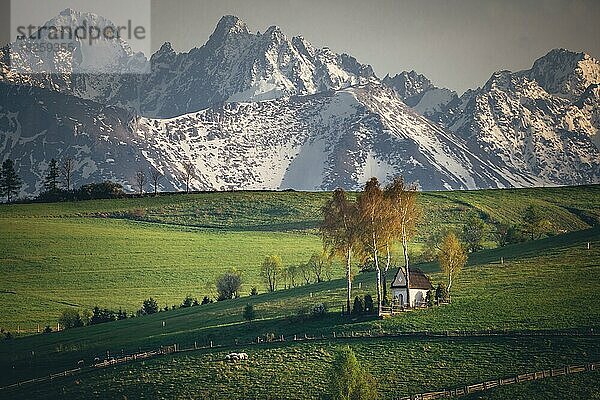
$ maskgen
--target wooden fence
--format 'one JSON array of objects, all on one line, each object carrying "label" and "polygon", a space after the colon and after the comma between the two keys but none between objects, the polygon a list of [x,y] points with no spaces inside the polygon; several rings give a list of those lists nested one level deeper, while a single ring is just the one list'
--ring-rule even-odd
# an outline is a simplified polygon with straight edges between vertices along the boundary
[{"label": "wooden fence", "polygon": [[429,400],[464,396],[473,393],[487,390],[502,386],[524,382],[538,380],[546,378],[596,370],[600,367],[600,362],[574,365],[553,369],[548,369],[535,372],[517,375],[511,377],[485,381],[480,383],[458,387],[449,390],[445,390],[415,394],[410,396],[396,398],[396,400]]}]

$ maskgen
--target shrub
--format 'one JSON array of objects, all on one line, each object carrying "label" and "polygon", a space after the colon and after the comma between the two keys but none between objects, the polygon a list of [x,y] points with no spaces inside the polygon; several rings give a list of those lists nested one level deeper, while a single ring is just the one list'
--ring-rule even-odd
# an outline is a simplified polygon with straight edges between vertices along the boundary
[{"label": "shrub", "polygon": [[258,295],[258,291],[256,287],[252,287],[250,294],[251,296],[255,296]]},{"label": "shrub", "polygon": [[371,295],[368,294],[364,296],[364,309],[366,313],[373,313],[374,311],[374,303],[373,299]]},{"label": "shrub", "polygon": [[356,296],[354,300],[352,312],[352,314],[362,314],[364,311],[364,301],[361,297],[357,296]]},{"label": "shrub", "polygon": [[65,329],[69,329],[84,326],[83,322],[79,313],[79,311],[72,309],[65,309],[60,316],[58,320],[59,324],[65,328]]},{"label": "shrub", "polygon": [[84,185],[79,188],[75,193],[75,197],[79,200],[108,199],[115,198],[121,198],[125,196],[122,185],[110,181],[106,181],[101,183],[93,183]]},{"label": "shrub", "polygon": [[233,270],[222,275],[217,279],[216,284],[217,293],[218,293],[217,301],[220,301],[229,299],[238,298],[242,282],[241,275],[237,271]]},{"label": "shrub", "polygon": [[153,314],[158,312],[159,308],[157,301],[151,297],[148,299],[144,300],[142,307],[140,310],[140,314],[145,315]]},{"label": "shrub", "polygon": [[92,315],[89,322],[90,325],[94,325],[109,322],[116,321],[117,317],[114,312],[108,309],[101,309],[97,306],[92,310]]},{"label": "shrub", "polygon": [[330,378],[329,390],[330,388],[330,398],[334,400],[373,400],[377,398],[377,392],[376,383],[373,377],[362,368],[351,348],[347,346],[337,349],[329,374]]},{"label": "shrub", "polygon": [[327,304],[325,303],[321,303],[314,306],[311,311],[311,316],[314,318],[321,318],[325,316],[328,310]]},{"label": "shrub", "polygon": [[256,314],[253,305],[248,303],[244,308],[243,312],[243,316],[246,321],[250,322],[256,318]]},{"label": "shrub", "polygon": [[444,282],[440,282],[437,286],[435,296],[436,301],[440,302],[444,302],[448,301],[449,296],[446,284]]},{"label": "shrub", "polygon": [[213,302],[208,296],[204,296],[204,297],[201,303],[203,305],[208,304]]}]

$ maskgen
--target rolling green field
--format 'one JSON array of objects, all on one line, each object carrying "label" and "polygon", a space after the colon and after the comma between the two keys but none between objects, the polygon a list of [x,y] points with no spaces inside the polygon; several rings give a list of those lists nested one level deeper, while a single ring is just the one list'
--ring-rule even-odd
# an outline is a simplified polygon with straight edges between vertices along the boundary
[{"label": "rolling green field", "polygon": [[158,300],[161,306],[179,304],[188,293],[201,298],[205,295],[214,296],[214,283],[217,275],[231,268],[237,268],[241,273],[245,284],[242,293],[248,294],[252,286],[263,287],[259,277],[259,265],[265,256],[273,253],[284,254],[285,262],[298,263],[307,260],[311,253],[320,249],[320,242],[316,236],[303,233],[212,231],[122,220],[81,218],[37,218],[33,221],[24,219],[0,220],[3,244],[2,261],[3,278],[0,284],[0,304],[11,304],[15,307],[2,307],[0,314],[1,326],[14,332],[19,325],[22,330],[36,330],[39,323],[42,328],[47,324],[55,326],[58,315],[68,306],[91,310],[94,306],[120,308],[133,312],[139,308],[143,300],[151,296]]},{"label": "rolling green field", "polygon": [[[235,266],[243,274],[243,298],[55,333],[0,341],[0,386],[75,367],[79,359],[89,363],[96,357],[155,348],[176,343],[183,347],[213,343],[227,347],[212,352],[205,350],[163,357],[68,378],[58,383],[37,385],[11,394],[11,398],[104,398],[108,397],[149,398],[316,398],[327,386],[325,371],[335,347],[346,341],[332,341],[332,332],[415,333],[414,337],[353,339],[347,341],[378,381],[384,399],[572,363],[600,360],[600,342],[596,337],[552,336],[557,329],[585,333],[600,329],[600,311],[596,298],[600,285],[600,186],[586,187],[493,191],[424,193],[420,198],[424,218],[412,247],[417,253],[430,233],[449,227],[459,228],[470,212],[476,211],[492,228],[492,221],[516,224],[523,208],[533,201],[552,219],[554,234],[545,239],[474,253],[454,289],[452,304],[409,312],[382,321],[367,317],[350,320],[338,314],[344,299],[343,270],[338,266],[331,281],[247,297],[252,285],[264,291],[259,275],[259,263],[270,253],[280,254],[286,264],[303,262],[321,246],[317,232],[319,209],[329,194],[315,193],[215,193],[73,203],[0,206],[0,325],[14,332],[16,326],[31,332],[38,324],[54,323],[63,308],[122,307],[132,312],[149,296],[157,298],[161,306],[180,303],[187,293],[200,297],[213,294],[216,275]],[[326,341],[250,346],[246,344],[268,333],[280,336],[326,335]],[[424,338],[417,332],[476,331],[508,331],[499,337]],[[330,311],[324,319],[299,319],[298,310],[326,301]],[[354,295],[375,294],[372,273],[359,273],[354,282]],[[251,356],[248,364],[232,365],[219,361],[229,350],[246,350]],[[242,320],[242,308],[251,300],[260,318],[250,324]],[[444,279],[435,263],[419,265],[437,282]],[[514,331],[544,331],[546,337],[515,337]]]},{"label": "rolling green field", "polygon": [[[242,272],[244,281],[242,293],[247,294],[256,285],[263,292],[264,286],[258,275],[260,262],[269,254],[280,254],[286,265],[301,263],[321,247],[317,231],[321,206],[330,195],[326,193],[299,193],[231,192],[48,204],[0,205],[0,305],[8,304],[12,307],[0,307],[0,327],[13,332],[36,332],[38,326],[55,325],[58,316],[65,307],[88,309],[98,306],[135,312],[146,297],[155,297],[161,306],[179,304],[188,293],[200,298],[206,295],[214,297],[214,282],[217,275],[233,267]],[[553,230],[557,233],[588,228],[600,219],[600,186],[569,188],[424,193],[420,196],[423,218],[411,251],[417,253],[423,249],[425,239],[434,232],[450,227],[459,228],[469,212],[478,212],[488,223],[489,231],[493,230],[492,221],[517,224],[521,210],[529,203],[535,203],[553,221]],[[342,268],[334,268],[334,277],[342,277]]]},{"label": "rolling green field", "polygon": [[[344,281],[338,280],[260,295],[250,299],[259,314],[259,319],[250,325],[242,320],[242,309],[249,297],[202,306],[165,312],[149,316],[44,335],[36,335],[0,343],[0,358],[6,361],[0,375],[3,382],[8,383],[74,367],[79,359],[88,361],[109,351],[116,355],[123,349],[127,353],[135,352],[138,348],[151,349],[175,343],[187,348],[195,342],[202,346],[210,341],[234,349],[236,340],[243,344],[268,333],[287,336],[324,335],[331,337],[332,333],[368,332],[381,333],[459,330],[463,331],[496,330],[554,331],[567,329],[582,332],[600,328],[600,310],[596,305],[595,295],[600,279],[600,228],[596,228],[534,242],[504,247],[505,264],[491,263],[477,264],[477,258],[486,259],[493,250],[485,251],[477,255],[458,281],[452,304],[425,310],[418,310],[382,320],[368,319],[348,320],[334,312],[344,301]],[[595,346],[600,343],[596,338],[586,339],[591,345],[587,350],[574,345],[580,338],[564,337],[565,342],[577,349],[572,358],[564,358],[550,345],[549,353],[555,353],[556,359],[547,366],[560,366],[567,362],[577,362],[577,356],[591,361],[600,358],[600,353]],[[326,300],[334,311],[324,319],[301,321],[291,317],[300,307],[312,305]],[[355,282],[355,294],[374,293],[372,274],[359,274]],[[162,358],[143,362],[158,370],[169,367]],[[511,374],[526,372],[509,363],[512,368],[489,370],[494,373]],[[373,339],[364,339],[358,346],[369,346]],[[442,279],[439,273],[431,273],[434,281]],[[480,363],[490,362],[482,351]],[[447,357],[463,357],[450,351]],[[510,357],[510,348],[506,347],[506,357]],[[421,381],[418,375],[414,380],[415,384]],[[426,389],[437,389],[431,384]],[[567,280],[570,286],[562,287]],[[587,242],[592,245],[587,251]],[[510,258],[512,252],[517,258]]]}]

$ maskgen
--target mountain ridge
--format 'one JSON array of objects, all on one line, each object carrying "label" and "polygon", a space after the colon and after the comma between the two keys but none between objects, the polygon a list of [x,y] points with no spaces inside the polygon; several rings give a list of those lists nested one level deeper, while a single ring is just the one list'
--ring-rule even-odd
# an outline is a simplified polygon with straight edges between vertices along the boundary
[{"label": "mountain ridge", "polygon": [[[0,87],[5,94],[16,87],[24,97],[28,87],[41,89],[30,92],[31,101],[20,100],[21,110],[10,105],[8,96],[0,104],[0,130],[6,137],[0,150],[0,159],[15,157],[28,172],[26,194],[39,193],[40,170],[52,157],[73,156],[72,146],[87,146],[82,154],[87,166],[78,166],[79,181],[112,178],[132,189],[135,170],[156,168],[165,173],[163,190],[177,190],[183,188],[183,162],[191,162],[198,170],[191,188],[206,190],[255,189],[279,189],[328,190],[340,186],[357,189],[373,174],[383,181],[399,174],[429,190],[581,184],[600,182],[600,163],[598,129],[600,123],[599,62],[587,54],[555,49],[534,62],[531,70],[497,72],[482,86],[459,95],[449,89],[439,88],[414,70],[378,79],[371,67],[346,54],[336,54],[327,48],[317,49],[300,36],[289,38],[276,26],[271,26],[263,33],[251,33],[246,24],[236,16],[223,16],[204,45],[178,54],[167,41],[150,57],[151,69],[149,76],[81,75],[15,76],[7,68],[5,51],[1,62]],[[44,152],[31,148],[32,138],[44,141]],[[32,136],[19,128],[29,119]],[[81,132],[90,138],[82,145]],[[47,111],[53,110],[55,122]],[[66,120],[80,121],[69,125]]]}]

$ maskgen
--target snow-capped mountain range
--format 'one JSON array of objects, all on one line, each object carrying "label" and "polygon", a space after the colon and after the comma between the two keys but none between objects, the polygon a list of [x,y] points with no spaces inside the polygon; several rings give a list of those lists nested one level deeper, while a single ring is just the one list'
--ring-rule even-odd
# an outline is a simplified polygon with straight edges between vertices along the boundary
[{"label": "snow-capped mountain range", "polygon": [[[61,74],[19,74],[11,71],[8,46],[0,51],[0,159],[14,158],[26,183],[22,194],[35,194],[41,190],[40,182],[50,158],[75,157],[77,184],[111,178],[131,188],[135,171],[156,168],[163,173],[162,188],[168,191],[184,188],[184,162],[194,164],[193,190],[266,189],[328,190],[340,186],[355,190],[373,175],[385,182],[400,173],[426,190],[600,183],[599,103],[600,63],[589,55],[557,49],[536,61],[530,70],[513,73],[506,71],[496,72],[484,86],[458,96],[454,91],[434,86],[427,78],[413,71],[379,79],[370,67],[349,56],[314,47],[302,37],[288,38],[278,27],[270,27],[263,33],[252,33],[238,17],[223,17],[205,45],[185,53],[176,53],[167,42],[150,59],[151,71],[148,75],[76,74],[77,62],[97,59],[119,63],[120,68],[137,68],[147,61],[141,54],[133,54],[125,42],[103,43],[98,54],[69,54],[72,64]],[[91,14],[66,10],[59,15],[60,22],[76,24],[89,20],[111,23]],[[56,67],[55,60],[34,60]],[[31,57],[19,55],[25,66]]]}]

